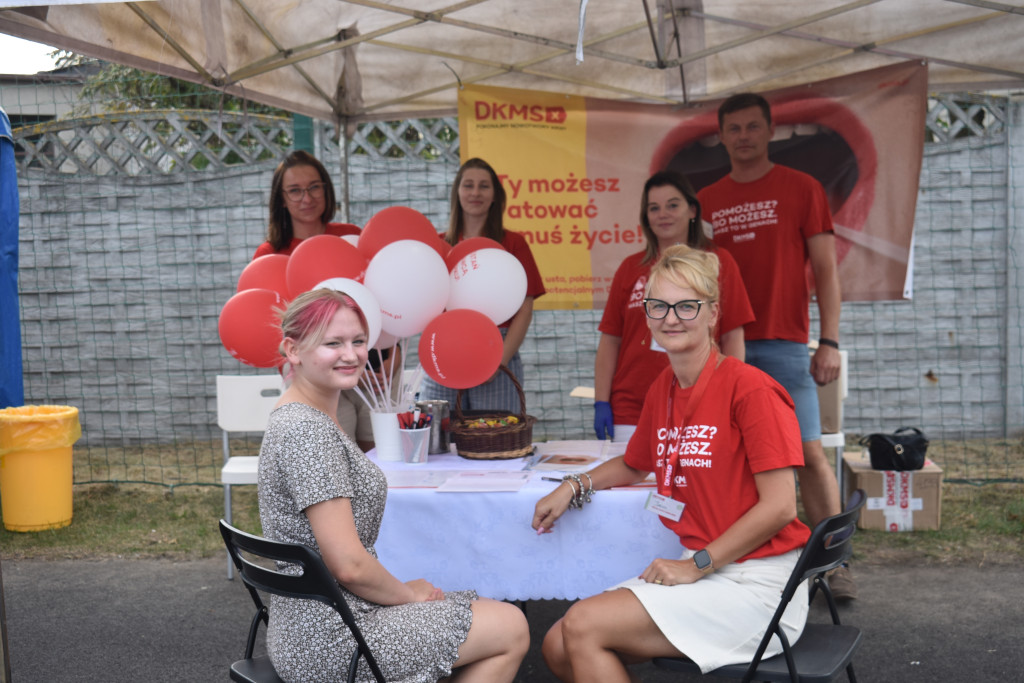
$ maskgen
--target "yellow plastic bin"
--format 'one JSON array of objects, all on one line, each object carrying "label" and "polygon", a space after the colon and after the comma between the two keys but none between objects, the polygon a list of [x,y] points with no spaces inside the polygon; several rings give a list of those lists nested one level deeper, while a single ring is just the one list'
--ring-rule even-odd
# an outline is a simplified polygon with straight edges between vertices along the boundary
[{"label": "yellow plastic bin", "polygon": [[0,409],[0,503],[4,526],[8,531],[25,532],[58,528],[70,525],[72,518],[72,446],[81,436],[78,409],[70,406],[50,405],[37,405]]}]

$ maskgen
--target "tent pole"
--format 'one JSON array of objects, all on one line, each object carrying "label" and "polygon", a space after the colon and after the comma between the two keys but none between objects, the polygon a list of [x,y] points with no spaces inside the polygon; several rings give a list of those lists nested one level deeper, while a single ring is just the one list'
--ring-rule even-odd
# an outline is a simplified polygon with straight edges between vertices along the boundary
[{"label": "tent pole", "polygon": [[[681,42],[680,28],[674,8],[671,14],[673,29],[673,37],[677,53],[679,57],[683,57],[683,50]],[[685,106],[689,104],[685,70],[685,65],[681,63],[679,66],[679,71],[683,102]]]},{"label": "tent pole", "polygon": [[341,178],[340,206],[343,222],[350,223],[349,171],[348,162],[349,158],[348,149],[347,123],[345,119],[339,118],[336,122],[338,129],[338,143]]}]

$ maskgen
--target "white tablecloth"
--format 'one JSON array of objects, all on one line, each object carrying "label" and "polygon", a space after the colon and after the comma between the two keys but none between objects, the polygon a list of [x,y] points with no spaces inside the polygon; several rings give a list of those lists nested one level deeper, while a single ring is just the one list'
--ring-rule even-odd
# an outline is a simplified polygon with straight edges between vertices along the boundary
[{"label": "white tablecloth", "polygon": [[[560,519],[553,533],[538,535],[530,526],[536,501],[559,484],[542,480],[542,476],[562,477],[558,473],[532,472],[530,481],[518,492],[446,493],[430,488],[391,488],[376,550],[384,566],[401,580],[425,578],[444,590],[475,588],[481,596],[507,600],[548,599],[574,599],[593,595],[627,578],[639,575],[654,557],[678,558],[681,552],[678,538],[664,527],[655,514],[642,509],[651,488],[643,487],[598,491],[584,510],[570,510]],[[521,470],[525,460],[473,461],[454,455],[431,455],[426,465],[376,461],[387,474],[413,468],[432,471],[499,470]]]}]

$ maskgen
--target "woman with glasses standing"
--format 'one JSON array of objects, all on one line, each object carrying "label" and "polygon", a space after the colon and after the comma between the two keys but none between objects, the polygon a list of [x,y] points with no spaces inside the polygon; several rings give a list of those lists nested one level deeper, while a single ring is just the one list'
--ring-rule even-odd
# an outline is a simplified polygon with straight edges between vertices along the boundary
[{"label": "woman with glasses standing", "polygon": [[641,199],[640,220],[647,248],[626,258],[616,272],[599,328],[601,335],[595,360],[595,408],[594,429],[598,439],[610,438],[620,442],[628,441],[635,428],[647,389],[668,363],[666,355],[654,342],[647,328],[641,300],[651,266],[668,246],[681,244],[716,253],[720,260],[721,319],[715,338],[725,355],[744,359],[743,325],[753,321],[754,315],[737,265],[729,254],[716,248],[703,230],[700,205],[688,181],[677,172],[661,171],[651,176],[645,183]]},{"label": "woman with glasses standing", "polygon": [[[800,432],[790,395],[769,375],[732,357],[720,355],[713,337],[720,314],[717,256],[681,245],[667,248],[651,269],[641,302],[652,337],[665,351],[669,364],[651,384],[634,435],[623,454],[586,473],[568,476],[536,505],[532,528],[548,534],[568,508],[581,508],[595,490],[637,483],[653,472],[657,488],[646,508],[681,539],[682,553],[678,559],[637,558],[638,576],[571,606],[565,616],[548,631],[541,649],[548,665],[561,681],[629,682],[628,665],[660,656],[687,656],[703,669],[750,661],[810,531],[797,518],[794,468],[804,465]],[[808,605],[805,582],[785,613],[782,626],[791,643],[799,638],[806,620]],[[777,639],[764,656],[770,657],[782,651]],[[591,543],[600,540],[579,538],[562,542]],[[600,493],[591,504],[601,505]]]},{"label": "woman with glasses standing", "polygon": [[326,169],[321,162],[312,155],[302,150],[296,150],[289,154],[277,167],[273,176],[269,205],[269,222],[266,241],[257,248],[252,259],[269,254],[281,254],[290,255],[302,240],[322,234],[343,235],[359,235],[360,229],[353,224],[329,222],[337,210],[334,186]]},{"label": "woman with glasses standing", "polygon": [[[545,293],[543,282],[528,243],[522,235],[504,228],[503,219],[506,203],[506,193],[495,170],[484,160],[472,157],[460,167],[452,187],[450,225],[443,239],[453,246],[466,239],[484,237],[494,240],[519,260],[525,271],[527,279],[527,292],[521,306],[511,319],[498,325],[504,340],[501,364],[510,370],[521,386],[523,381],[523,365],[518,352],[532,321],[534,300]],[[464,410],[480,410],[519,413],[521,408],[518,392],[510,378],[500,368],[493,376],[481,385],[463,391],[461,406]],[[457,392],[426,378],[420,393],[420,399],[444,399],[454,406]]]},{"label": "woman with glasses standing", "polygon": [[[336,196],[332,181],[324,165],[308,152],[297,150],[290,153],[277,167],[273,176],[269,204],[269,222],[266,241],[256,249],[252,260],[268,254],[290,255],[304,239],[324,234],[340,236],[361,234],[359,227],[354,224],[329,222],[337,210]],[[351,388],[342,392],[337,415],[342,428],[356,440],[361,449],[367,451],[375,447],[369,407]],[[381,361],[389,361],[390,349],[372,349],[369,354],[379,369]],[[399,353],[388,365],[388,369],[401,368]]]}]

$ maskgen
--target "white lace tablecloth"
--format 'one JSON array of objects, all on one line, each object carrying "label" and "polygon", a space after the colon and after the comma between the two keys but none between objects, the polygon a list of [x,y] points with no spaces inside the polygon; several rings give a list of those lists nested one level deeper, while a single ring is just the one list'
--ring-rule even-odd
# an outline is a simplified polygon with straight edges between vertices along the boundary
[{"label": "white lace tablecloth", "polygon": [[[446,493],[430,488],[390,488],[381,531],[376,547],[381,562],[401,581],[423,577],[444,590],[476,589],[481,596],[507,600],[550,599],[575,599],[593,595],[629,577],[638,576],[654,557],[678,558],[682,551],[677,537],[663,526],[656,515],[643,509],[650,487],[597,491],[583,510],[570,510],[558,521],[554,533],[538,535],[530,526],[536,502],[559,484],[542,480],[542,476],[562,477],[557,473],[532,471],[530,480],[519,492]],[[426,465],[376,461],[389,474],[413,468],[432,472],[478,470],[522,470],[523,459],[504,461],[473,461],[454,455],[431,455]]]}]

